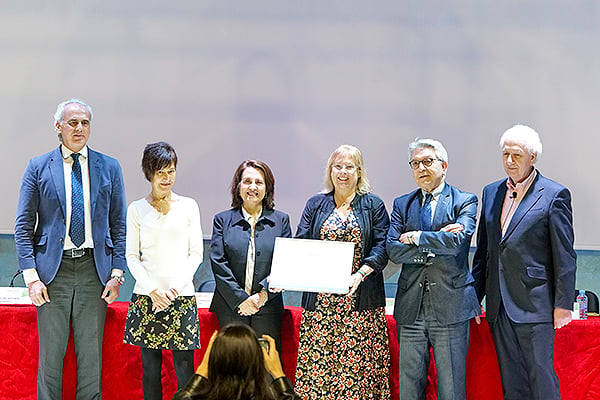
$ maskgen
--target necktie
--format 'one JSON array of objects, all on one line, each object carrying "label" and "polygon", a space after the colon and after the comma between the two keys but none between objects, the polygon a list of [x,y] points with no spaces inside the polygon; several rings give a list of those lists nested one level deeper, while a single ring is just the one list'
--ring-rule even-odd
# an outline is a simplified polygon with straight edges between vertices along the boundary
[{"label": "necktie", "polygon": [[432,227],[432,214],[431,203],[432,195],[428,193],[426,196],[425,201],[422,207],[421,212],[421,226],[423,231],[430,231]]},{"label": "necktie", "polygon": [[79,160],[80,153],[73,153],[71,156],[73,160],[71,179],[72,198],[71,215],[69,236],[76,247],[80,247],[83,243],[85,238],[84,203],[81,166]]},{"label": "necktie", "polygon": [[251,228],[247,258],[246,268],[245,283],[245,291],[250,295],[252,295],[253,280],[254,276],[255,258],[255,251],[254,228],[254,223],[253,219],[250,221],[252,225]]}]

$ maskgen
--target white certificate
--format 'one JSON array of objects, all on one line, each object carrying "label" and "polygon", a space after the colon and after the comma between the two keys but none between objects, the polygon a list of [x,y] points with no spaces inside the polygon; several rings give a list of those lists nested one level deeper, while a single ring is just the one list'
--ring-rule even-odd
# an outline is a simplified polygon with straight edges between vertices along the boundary
[{"label": "white certificate", "polygon": [[278,237],[275,241],[269,287],[300,291],[334,293],[341,294],[348,293],[354,253],[354,243],[319,240],[283,238]]}]

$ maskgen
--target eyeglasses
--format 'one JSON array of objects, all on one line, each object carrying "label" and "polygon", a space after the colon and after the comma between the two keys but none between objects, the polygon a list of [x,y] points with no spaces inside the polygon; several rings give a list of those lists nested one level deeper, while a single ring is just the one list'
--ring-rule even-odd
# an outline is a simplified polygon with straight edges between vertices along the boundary
[{"label": "eyeglasses", "polygon": [[357,168],[356,166],[351,164],[344,165],[338,164],[336,164],[332,167],[337,171],[341,171],[344,169],[349,173],[353,173]]},{"label": "eyeglasses", "polygon": [[421,163],[425,167],[430,167],[433,163],[435,161],[442,161],[438,159],[428,158],[427,159],[421,160],[412,160],[408,162],[409,166],[414,170],[418,169]]}]

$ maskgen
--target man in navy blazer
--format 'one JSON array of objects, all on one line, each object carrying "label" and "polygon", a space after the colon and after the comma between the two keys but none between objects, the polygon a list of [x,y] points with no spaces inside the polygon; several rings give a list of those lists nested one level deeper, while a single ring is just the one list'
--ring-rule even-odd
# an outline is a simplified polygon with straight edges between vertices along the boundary
[{"label": "man in navy blazer", "polygon": [[469,341],[469,320],[475,317],[479,323],[480,309],[468,263],[470,240],[475,231],[477,207],[477,197],[445,183],[445,176],[448,164],[447,152],[439,141],[428,139],[419,139],[409,145],[409,163],[419,189],[395,199],[386,246],[389,257],[394,263],[402,263],[394,309],[394,315],[397,325],[400,354],[400,398],[408,400],[424,399],[430,356],[430,347],[433,348],[438,378],[438,400],[466,399],[466,359]]},{"label": "man in navy blazer", "polygon": [[503,157],[504,168],[508,178],[487,185],[483,190],[482,207],[473,269],[479,301],[486,297],[486,316],[490,324],[499,363],[505,400],[551,400],[560,398],[559,382],[553,367],[554,330],[562,327],[570,322],[575,284],[576,254],[573,248],[574,237],[572,221],[571,195],[567,188],[543,176],[533,165],[542,151],[542,145],[537,132],[527,126],[517,125],[504,133],[500,141]]},{"label": "man in navy blazer", "polygon": [[77,399],[101,399],[101,370],[102,342],[107,303],[113,302],[118,296],[125,268],[125,229],[126,203],[121,168],[115,159],[87,148],[92,116],[92,109],[80,100],[72,99],[59,104],[55,117],[55,125],[61,144],[59,148],[29,161],[21,182],[15,226],[15,238],[18,261],[32,301],[37,307],[39,355],[37,394],[39,400],[54,400],[62,398],[62,370],[71,322],[77,359]]}]

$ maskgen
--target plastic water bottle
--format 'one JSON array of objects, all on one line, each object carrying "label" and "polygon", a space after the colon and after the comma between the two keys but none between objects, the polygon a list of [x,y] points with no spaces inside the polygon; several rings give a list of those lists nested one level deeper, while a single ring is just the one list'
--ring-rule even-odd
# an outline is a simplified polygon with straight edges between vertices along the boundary
[{"label": "plastic water bottle", "polygon": [[579,293],[576,299],[576,301],[579,307],[579,319],[583,320],[587,319],[588,315],[588,299],[585,293],[585,290],[579,290]]}]

